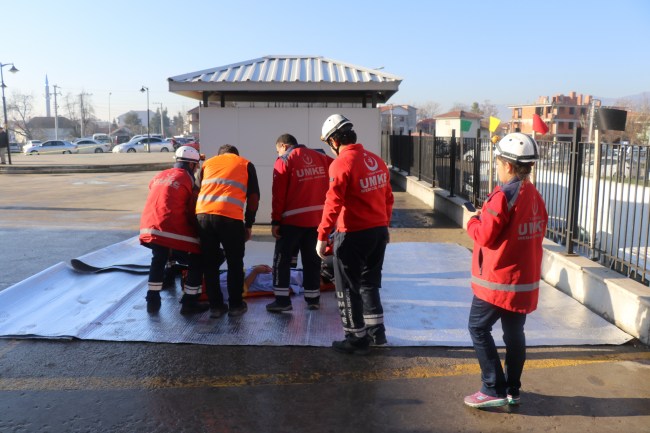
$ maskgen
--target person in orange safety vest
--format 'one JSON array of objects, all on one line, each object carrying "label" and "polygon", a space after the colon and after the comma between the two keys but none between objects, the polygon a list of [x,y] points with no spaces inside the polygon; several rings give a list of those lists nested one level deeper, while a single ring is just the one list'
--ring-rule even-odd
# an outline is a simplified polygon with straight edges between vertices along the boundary
[{"label": "person in orange safety vest", "polygon": [[[256,170],[253,164],[239,155],[238,148],[228,144],[220,147],[217,155],[205,161],[201,170],[201,185],[196,207],[203,259],[205,284],[210,306],[210,317],[219,318],[227,312],[230,317],[242,316],[247,310],[247,306],[242,297],[244,282],[244,264],[245,242],[251,239],[252,230],[259,204],[260,193]],[[223,246],[228,269],[228,306],[224,302],[224,298],[220,288],[218,264],[221,246]]]}]

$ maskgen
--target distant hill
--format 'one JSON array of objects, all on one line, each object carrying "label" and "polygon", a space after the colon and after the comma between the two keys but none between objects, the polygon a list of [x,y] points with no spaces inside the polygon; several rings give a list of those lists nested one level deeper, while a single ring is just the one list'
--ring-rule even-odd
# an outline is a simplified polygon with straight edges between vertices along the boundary
[{"label": "distant hill", "polygon": [[601,97],[595,96],[595,98],[601,100],[603,106],[612,106],[616,105],[617,101],[625,100],[626,101],[630,101],[635,104],[641,104],[645,101],[650,101],[650,92],[646,91],[641,93],[625,96],[613,98],[609,97]]}]

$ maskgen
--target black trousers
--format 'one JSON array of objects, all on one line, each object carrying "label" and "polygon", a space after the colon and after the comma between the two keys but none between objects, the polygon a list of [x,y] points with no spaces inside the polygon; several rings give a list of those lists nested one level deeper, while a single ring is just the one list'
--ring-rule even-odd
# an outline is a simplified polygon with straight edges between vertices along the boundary
[{"label": "black trousers", "polygon": [[220,286],[219,278],[220,248],[223,247],[226,259],[228,270],[227,282],[228,286],[228,303],[231,308],[241,307],[244,281],[244,256],[246,239],[244,221],[218,215],[206,214],[197,214],[203,261],[203,269],[206,286],[206,290],[211,308],[217,307],[225,302]]},{"label": "black trousers", "polygon": [[388,237],[388,227],[377,227],[356,232],[336,232],[334,236],[334,270],[337,299],[343,327],[347,337],[364,337],[368,334],[374,334],[380,332],[385,332],[383,312],[379,291],[381,284],[381,274]]},{"label": "black trousers", "polygon": [[201,257],[199,254],[194,254],[170,249],[170,248],[151,243],[143,244],[152,250],[152,258],[149,272],[148,285],[148,290],[157,291],[161,291],[165,277],[165,269],[169,259],[175,255],[183,256],[185,262],[188,266],[188,274],[186,282],[186,292],[189,291],[192,295],[198,293],[201,285],[203,275]]},{"label": "black trousers", "polygon": [[320,294],[320,274],[321,258],[316,254],[317,232],[317,227],[302,227],[290,225],[281,225],[280,230],[281,239],[276,239],[273,262],[273,283],[275,296],[289,296],[290,275],[292,258],[298,250],[302,258],[303,272],[303,284],[305,291],[304,295],[307,302],[318,302]]}]

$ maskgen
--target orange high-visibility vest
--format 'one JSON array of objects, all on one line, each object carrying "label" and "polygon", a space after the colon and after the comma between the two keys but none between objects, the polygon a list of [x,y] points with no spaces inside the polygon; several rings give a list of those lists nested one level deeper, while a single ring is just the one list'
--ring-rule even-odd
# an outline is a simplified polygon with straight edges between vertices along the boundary
[{"label": "orange high-visibility vest", "polygon": [[244,220],[244,210],[247,196],[248,176],[248,165],[249,161],[235,154],[228,153],[221,155],[215,156],[207,160],[202,167],[202,175],[201,186],[196,207],[196,214],[212,214],[224,216],[235,219]]}]

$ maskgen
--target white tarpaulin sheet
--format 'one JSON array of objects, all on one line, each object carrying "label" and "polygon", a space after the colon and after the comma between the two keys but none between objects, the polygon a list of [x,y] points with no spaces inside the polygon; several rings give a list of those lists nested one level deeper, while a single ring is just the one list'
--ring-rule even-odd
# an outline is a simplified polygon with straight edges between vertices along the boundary
[{"label": "white tarpaulin sheet", "polygon": [[[321,297],[321,310],[307,311],[303,298],[293,297],[293,311],[280,314],[267,313],[265,306],[273,297],[248,298],[249,311],[242,317],[210,319],[208,313],[188,317],[179,315],[181,289],[162,291],[162,310],[156,315],[147,315],[144,297],[147,289],[147,274],[120,271],[89,273],[77,273],[67,264],[61,263],[0,292],[0,336],[16,338],[73,338],[112,341],[138,341],[219,345],[293,345],[326,346],[343,336],[339,315],[333,292],[324,292]],[[382,295],[389,346],[472,346],[466,324],[472,297],[469,281],[471,252],[456,244],[417,243],[395,243],[388,246],[384,265]],[[526,325],[527,345],[532,346],[549,345],[621,344],[633,338],[580,304],[547,284],[542,284],[539,309],[528,317]],[[148,266],[151,251],[139,245],[136,237],[79,258],[83,263],[99,268],[117,265],[135,269]],[[245,266],[272,263],[273,243],[247,242]],[[497,344],[502,344],[500,327],[497,323],[494,333]]]}]

